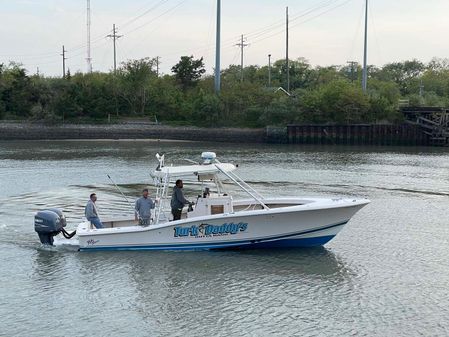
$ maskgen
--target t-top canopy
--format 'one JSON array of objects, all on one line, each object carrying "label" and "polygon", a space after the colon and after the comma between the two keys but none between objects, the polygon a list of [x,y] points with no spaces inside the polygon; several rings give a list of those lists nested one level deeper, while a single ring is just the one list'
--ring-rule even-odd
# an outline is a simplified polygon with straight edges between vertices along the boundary
[{"label": "t-top canopy", "polygon": [[216,163],[218,164],[200,165],[174,166],[165,166],[154,171],[152,175],[154,177],[163,178],[167,176],[170,177],[176,177],[187,176],[196,175],[194,176],[203,175],[208,175],[217,174],[221,172],[233,172],[236,168],[233,164],[227,163]]}]

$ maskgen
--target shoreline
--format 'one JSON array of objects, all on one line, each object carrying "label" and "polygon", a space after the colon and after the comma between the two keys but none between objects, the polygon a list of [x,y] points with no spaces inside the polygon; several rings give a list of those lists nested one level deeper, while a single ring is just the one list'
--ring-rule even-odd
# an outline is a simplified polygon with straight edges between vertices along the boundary
[{"label": "shoreline", "polygon": [[285,144],[344,145],[397,146],[448,146],[448,138],[443,142],[436,142],[417,125],[407,123],[399,124],[319,124],[289,125],[285,127],[245,128],[222,127],[210,128],[190,126],[174,126],[146,123],[98,124],[70,124],[48,125],[41,123],[0,121],[0,141],[26,140],[31,141],[61,141],[66,140],[95,141],[124,141],[177,142],[222,142],[240,144]]},{"label": "shoreline", "polygon": [[240,143],[265,143],[267,140],[267,133],[265,128],[252,129],[248,128],[204,128],[188,126],[174,126],[147,124],[102,124],[98,125],[88,124],[79,124],[47,125],[40,123],[20,122],[6,122],[4,121],[0,123],[0,140],[83,140],[87,141],[100,140],[112,140],[131,141],[135,140],[150,141],[206,141]]}]

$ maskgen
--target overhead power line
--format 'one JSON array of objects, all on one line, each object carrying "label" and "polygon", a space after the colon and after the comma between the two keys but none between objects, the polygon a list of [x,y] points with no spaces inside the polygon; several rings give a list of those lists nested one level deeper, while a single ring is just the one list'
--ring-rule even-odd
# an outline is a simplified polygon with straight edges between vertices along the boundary
[{"label": "overhead power line", "polygon": [[[342,0],[327,0],[321,2],[316,5],[309,8],[295,15],[290,15],[289,18],[290,23],[298,20],[302,18],[306,19],[289,26],[292,28],[296,27],[323,15],[339,7],[340,7],[353,0],[348,0],[336,6],[329,8],[328,7],[336,4]],[[285,19],[280,23],[276,23],[254,31],[245,34],[247,37],[252,39],[252,44],[259,42],[284,33],[286,29],[285,24]],[[319,12],[317,15],[310,17],[309,16],[315,12]],[[235,44],[231,43],[226,46],[231,47]],[[329,9],[322,12],[319,11],[328,8]],[[232,38],[234,41],[237,37]]]},{"label": "overhead power line", "polygon": [[[316,15],[299,22],[295,24],[290,26],[290,29],[293,28],[297,27],[315,19],[324,15],[332,11],[345,5],[354,0],[348,0],[338,5],[328,9]],[[282,29],[282,30],[276,32],[272,34],[256,40],[251,43],[255,44],[265,40],[284,33],[286,29]]]},{"label": "overhead power line", "polygon": [[146,15],[159,7],[169,1],[167,0],[160,0],[153,6],[147,10],[146,10],[141,14],[121,24],[122,29],[123,28],[135,22]]},{"label": "overhead power line", "polygon": [[146,26],[151,23],[152,23],[158,19],[171,12],[189,0],[182,0],[174,6],[161,13],[161,14],[155,17],[143,24],[128,31],[126,31],[127,36],[128,35]]}]

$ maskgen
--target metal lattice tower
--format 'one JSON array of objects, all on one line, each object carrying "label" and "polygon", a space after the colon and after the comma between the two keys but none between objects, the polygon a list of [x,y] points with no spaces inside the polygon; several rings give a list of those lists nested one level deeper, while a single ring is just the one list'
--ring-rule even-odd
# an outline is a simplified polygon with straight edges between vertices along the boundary
[{"label": "metal lattice tower", "polygon": [[90,0],[87,0],[87,59],[86,57],[87,65],[87,70],[89,73],[92,72],[92,67],[91,48],[91,11]]},{"label": "metal lattice tower", "polygon": [[217,12],[216,33],[216,48],[215,75],[215,91],[218,95],[220,93],[221,85],[221,71],[220,67],[221,45],[221,0],[217,0]]}]

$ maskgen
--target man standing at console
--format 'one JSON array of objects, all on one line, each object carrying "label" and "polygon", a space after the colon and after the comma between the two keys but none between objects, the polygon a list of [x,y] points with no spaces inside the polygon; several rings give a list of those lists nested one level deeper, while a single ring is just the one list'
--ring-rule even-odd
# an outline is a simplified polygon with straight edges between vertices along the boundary
[{"label": "man standing at console", "polygon": [[173,189],[173,194],[171,200],[171,208],[173,217],[173,221],[180,220],[181,218],[182,210],[184,206],[188,204],[193,204],[186,200],[185,198],[182,190],[183,186],[183,181],[181,180],[177,180]]},{"label": "man standing at console", "polygon": [[85,209],[85,215],[86,219],[92,223],[97,229],[99,229],[103,228],[103,225],[99,218],[97,208],[95,203],[97,199],[97,197],[95,193],[90,194],[90,199],[87,203]]},{"label": "man standing at console", "polygon": [[135,204],[135,220],[139,220],[139,224],[142,226],[149,226],[151,222],[151,210],[155,208],[155,204],[151,198],[149,196],[149,192],[147,188],[146,188],[141,192],[143,193],[141,198],[137,199],[136,203]]}]

